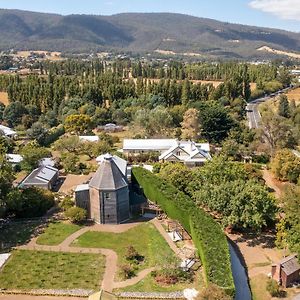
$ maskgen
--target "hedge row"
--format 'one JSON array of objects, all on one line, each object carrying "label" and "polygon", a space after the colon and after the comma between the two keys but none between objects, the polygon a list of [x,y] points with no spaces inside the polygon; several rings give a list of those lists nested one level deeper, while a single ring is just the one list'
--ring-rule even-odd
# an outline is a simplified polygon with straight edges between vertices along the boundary
[{"label": "hedge row", "polygon": [[208,214],[200,208],[196,206],[193,200],[189,197],[164,180],[158,177],[152,173],[142,168],[133,168],[133,174],[134,178],[143,190],[146,197],[150,200],[158,204],[167,214],[170,218],[178,220],[189,234],[191,235],[196,247],[197,247],[204,271],[206,282],[213,283],[225,289],[229,295],[233,295],[235,290],[234,285],[231,268],[229,248],[226,237],[218,223]]}]

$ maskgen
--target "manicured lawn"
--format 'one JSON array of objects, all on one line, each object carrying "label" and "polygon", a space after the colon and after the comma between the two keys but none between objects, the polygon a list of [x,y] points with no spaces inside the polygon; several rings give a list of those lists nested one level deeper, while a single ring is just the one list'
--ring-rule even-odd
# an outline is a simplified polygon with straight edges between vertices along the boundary
[{"label": "manicured lawn", "polygon": [[261,274],[249,279],[250,280],[250,284],[253,300],[271,300],[271,297],[269,293],[267,292],[266,287],[266,283],[267,285],[268,277],[265,275]]},{"label": "manicured lawn", "polygon": [[166,256],[173,256],[174,252],[170,248],[165,240],[151,223],[143,223],[123,233],[88,232],[81,235],[78,239],[74,241],[72,246],[89,247],[112,249],[118,254],[118,262],[119,266],[126,264],[128,264],[125,257],[127,247],[131,245],[137,250],[140,255],[144,256],[144,262],[138,265],[137,272],[143,269],[160,265]]},{"label": "manicured lawn", "polygon": [[73,224],[66,223],[60,222],[54,222],[49,224],[49,226],[45,229],[44,233],[39,236],[37,240],[37,244],[44,245],[57,245],[61,243],[70,235],[77,231],[81,228],[81,226]]},{"label": "manicured lawn", "polygon": [[42,221],[35,221],[33,222],[18,222],[10,223],[1,227],[0,228],[0,252],[7,251],[11,248],[20,245],[24,244],[29,241],[34,234],[37,229],[42,223]]},{"label": "manicured lawn", "polygon": [[96,254],[85,254],[65,253],[38,251],[16,250],[13,254],[0,273],[0,289],[22,289],[26,290],[31,289],[72,289],[76,288],[89,289],[99,289],[102,278],[104,273],[105,259],[102,255]]}]

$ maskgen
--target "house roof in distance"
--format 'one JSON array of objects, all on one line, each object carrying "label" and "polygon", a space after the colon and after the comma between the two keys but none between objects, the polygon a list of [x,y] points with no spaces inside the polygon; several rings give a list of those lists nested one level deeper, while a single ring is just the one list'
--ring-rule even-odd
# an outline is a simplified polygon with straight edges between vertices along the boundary
[{"label": "house roof in distance", "polygon": [[6,154],[6,158],[8,162],[14,164],[18,164],[22,162],[23,161],[23,157],[21,155],[17,154]]},{"label": "house roof in distance", "polygon": [[17,134],[15,131],[8,127],[3,125],[0,125],[0,131],[2,131],[3,132],[5,136],[10,137],[8,136],[13,136]]},{"label": "house roof in distance", "polygon": [[53,158],[47,158],[49,157],[45,158],[44,158],[39,161],[39,166],[49,166],[54,167],[56,162],[55,161]]},{"label": "house roof in distance", "polygon": [[79,138],[81,141],[92,142],[98,142],[100,140],[99,136],[95,135],[93,136],[79,136]]},{"label": "house roof in distance", "polygon": [[113,158],[114,157],[109,154],[105,154],[103,158],[104,158],[99,167],[97,171],[91,180],[89,184],[89,186],[98,190],[101,190],[114,191],[128,186],[128,184],[125,176],[119,168]]},{"label": "house roof in distance", "polygon": [[123,144],[123,150],[132,150],[157,151],[166,150],[173,146],[176,141],[175,139],[124,139]]},{"label": "house roof in distance", "polygon": [[[172,156],[176,158],[180,161],[181,160],[192,162],[203,162],[207,160],[210,160],[211,158],[209,151],[210,151],[210,147],[208,143],[202,143],[204,144],[196,143],[195,143],[191,141],[177,141],[176,144],[166,151],[162,153],[159,157],[160,160],[167,159]],[[178,150],[182,151],[186,154],[183,160],[183,157],[179,157],[175,154]]]},{"label": "house roof in distance", "polygon": [[210,152],[210,144],[208,143],[196,143],[192,141],[182,141],[175,139],[124,139],[123,144],[123,150],[127,150],[154,151],[165,151],[177,146],[180,145],[184,148],[193,146],[193,149],[197,149],[202,150],[206,152]]}]

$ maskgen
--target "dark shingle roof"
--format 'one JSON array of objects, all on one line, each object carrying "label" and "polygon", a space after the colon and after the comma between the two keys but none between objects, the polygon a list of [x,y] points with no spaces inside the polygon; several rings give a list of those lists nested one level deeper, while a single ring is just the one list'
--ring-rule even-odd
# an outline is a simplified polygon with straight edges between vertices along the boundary
[{"label": "dark shingle roof", "polygon": [[128,186],[127,180],[110,155],[106,155],[100,165],[97,171],[91,180],[89,184],[90,187],[100,190],[117,190]]},{"label": "dark shingle roof", "polygon": [[294,273],[298,271],[299,273],[300,271],[300,265],[298,261],[297,255],[292,255],[282,260],[280,264],[281,264],[282,270],[286,273],[284,274],[289,275]]}]

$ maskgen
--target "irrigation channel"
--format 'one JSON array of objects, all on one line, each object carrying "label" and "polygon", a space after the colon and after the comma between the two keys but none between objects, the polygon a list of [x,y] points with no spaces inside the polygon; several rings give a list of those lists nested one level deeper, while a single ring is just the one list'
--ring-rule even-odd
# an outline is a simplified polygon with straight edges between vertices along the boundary
[{"label": "irrigation channel", "polygon": [[231,260],[232,271],[235,287],[236,293],[235,300],[250,300],[252,299],[251,292],[249,287],[248,278],[246,271],[240,259],[236,249],[229,243],[230,254]]}]

